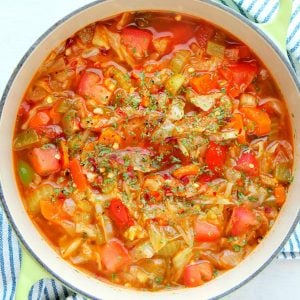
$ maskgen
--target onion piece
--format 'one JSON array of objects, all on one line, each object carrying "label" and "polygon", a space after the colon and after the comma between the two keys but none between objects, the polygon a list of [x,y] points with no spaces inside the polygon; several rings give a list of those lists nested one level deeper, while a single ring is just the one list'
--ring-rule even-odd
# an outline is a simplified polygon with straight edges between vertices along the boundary
[{"label": "onion piece", "polygon": [[275,113],[282,117],[285,115],[285,111],[283,102],[278,99],[271,97],[266,97],[268,98],[261,99],[259,102],[259,106],[264,106],[262,105],[268,104],[268,107],[271,107]]},{"label": "onion piece", "polygon": [[159,226],[155,224],[151,224],[148,231],[150,240],[153,248],[154,249],[156,253],[157,252],[167,244],[167,241],[165,233],[162,227]]},{"label": "onion piece", "polygon": [[244,94],[241,94],[240,99],[240,106],[243,107],[256,107],[257,105],[257,99],[254,95],[246,93],[242,93]]},{"label": "onion piece", "polygon": [[266,147],[266,151],[269,153],[273,154],[276,150],[279,145],[282,146],[285,151],[286,155],[288,156],[289,160],[293,160],[293,149],[291,145],[288,141],[284,140],[276,140],[272,142]]},{"label": "onion piece", "polygon": [[141,259],[147,258],[151,258],[155,254],[155,250],[154,250],[150,241],[148,240],[138,245],[131,250],[131,256],[133,259],[133,260],[137,261]]},{"label": "onion piece", "polygon": [[78,237],[79,238],[73,239],[72,239],[70,243],[68,243],[60,248],[61,257],[66,258],[71,255],[81,246],[83,239]]},{"label": "onion piece", "polygon": [[189,247],[182,250],[175,255],[172,260],[174,268],[173,280],[176,281],[180,278],[184,268],[190,261],[192,257],[192,249],[193,248]]}]

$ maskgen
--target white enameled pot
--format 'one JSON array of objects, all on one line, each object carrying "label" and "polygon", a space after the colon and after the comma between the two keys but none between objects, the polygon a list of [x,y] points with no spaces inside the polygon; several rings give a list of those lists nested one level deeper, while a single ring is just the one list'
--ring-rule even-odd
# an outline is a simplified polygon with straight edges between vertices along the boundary
[{"label": "white enameled pot", "polygon": [[[281,0],[281,4],[278,17],[272,24],[257,26],[233,11],[217,3],[207,0],[109,0],[94,2],[76,11],[62,19],[53,26],[30,48],[16,68],[8,83],[2,98],[1,107],[2,111],[0,129],[1,142],[0,153],[0,167],[1,185],[3,196],[2,203],[10,222],[19,238],[27,249],[24,253],[23,267],[30,271],[21,277],[16,299],[23,299],[27,298],[24,293],[28,291],[33,279],[37,279],[44,274],[58,279],[68,287],[82,294],[94,299],[152,300],[157,299],[205,299],[218,298],[237,288],[257,274],[262,269],[274,258],[289,236],[299,219],[300,198],[300,178],[299,167],[300,141],[300,87],[295,75],[284,54],[279,48],[284,49],[284,39],[292,0]],[[295,161],[294,178],[288,194],[288,198],[271,230],[256,249],[241,263],[235,268],[200,287],[187,289],[167,290],[156,292],[139,291],[125,288],[97,280],[85,273],[79,271],[60,257],[49,245],[31,222],[25,210],[17,187],[13,168],[12,143],[15,121],[19,104],[26,89],[36,71],[51,49],[80,29],[88,24],[123,12],[137,10],[170,11],[187,14],[202,18],[223,28],[237,37],[249,46],[265,64],[274,77],[287,103],[291,118],[294,136]],[[264,33],[264,29],[273,34],[273,41]],[[49,273],[39,272],[41,264]]]}]

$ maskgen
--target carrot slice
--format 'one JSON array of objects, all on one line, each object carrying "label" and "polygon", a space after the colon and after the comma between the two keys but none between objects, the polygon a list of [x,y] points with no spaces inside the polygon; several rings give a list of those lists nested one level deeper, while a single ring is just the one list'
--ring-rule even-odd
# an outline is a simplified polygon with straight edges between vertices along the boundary
[{"label": "carrot slice", "polygon": [[198,165],[190,164],[191,165],[186,165],[179,168],[174,171],[173,174],[174,177],[179,179],[185,176],[197,175],[200,171],[200,169]]},{"label": "carrot slice", "polygon": [[197,93],[202,94],[207,94],[212,91],[218,89],[218,86],[216,77],[211,75],[211,74],[208,73],[203,75],[191,78],[189,82],[189,83],[191,86]]},{"label": "carrot slice", "polygon": [[72,177],[75,184],[80,191],[84,191],[87,187],[87,181],[85,176],[82,171],[82,168],[78,159],[74,158],[70,161],[70,162],[69,166]]},{"label": "carrot slice", "polygon": [[274,195],[276,199],[276,203],[278,206],[282,206],[286,200],[286,193],[285,189],[283,185],[279,185],[274,188]]},{"label": "carrot slice", "polygon": [[251,128],[251,133],[252,133],[258,136],[262,136],[268,134],[271,130],[271,120],[268,114],[258,108],[248,107],[244,107],[240,109],[241,113],[243,113],[246,119],[252,121],[254,125],[254,129],[252,130]]},{"label": "carrot slice", "polygon": [[59,142],[59,148],[61,155],[61,161],[62,169],[67,169],[69,166],[69,160],[68,147],[66,141],[61,139]]},{"label": "carrot slice", "polygon": [[114,128],[108,127],[104,129],[103,129],[99,138],[99,142],[106,145],[112,145],[112,144],[116,143],[120,144],[121,140],[120,134],[119,136],[113,129]]},{"label": "carrot slice", "polygon": [[244,124],[242,116],[238,113],[234,113],[230,121],[225,127],[226,128],[236,129],[238,132],[238,142],[241,144],[245,144],[246,142],[246,137],[244,128]]}]

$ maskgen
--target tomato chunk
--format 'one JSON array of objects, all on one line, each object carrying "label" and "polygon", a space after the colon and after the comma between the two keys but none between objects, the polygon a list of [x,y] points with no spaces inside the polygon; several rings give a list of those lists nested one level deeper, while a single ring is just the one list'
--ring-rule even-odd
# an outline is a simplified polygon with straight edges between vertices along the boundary
[{"label": "tomato chunk", "polygon": [[221,237],[221,233],[218,227],[215,225],[208,222],[197,219],[194,225],[195,239],[199,242],[212,242],[217,240]]},{"label": "tomato chunk", "polygon": [[203,284],[205,282],[203,281],[208,281],[212,279],[213,275],[213,268],[210,262],[206,261],[199,261],[197,262],[186,266],[183,273],[183,282],[185,286],[190,287],[195,287]]},{"label": "tomato chunk", "polygon": [[149,47],[152,40],[152,33],[146,30],[142,30],[134,27],[127,27],[122,30],[121,37],[121,41],[132,53],[136,58],[141,58],[147,55],[147,52]]},{"label": "tomato chunk", "polygon": [[240,93],[244,92],[253,80],[257,74],[258,73],[258,69],[257,64],[253,62],[249,63],[243,62],[233,64],[224,66],[220,69],[220,72],[224,78],[228,81],[229,87],[228,91],[229,95],[233,97],[237,97]]},{"label": "tomato chunk", "polygon": [[253,211],[246,207],[235,207],[233,210],[230,221],[229,222],[229,226],[231,235],[235,236],[239,236],[248,233],[253,227],[257,225],[257,220]]},{"label": "tomato chunk", "polygon": [[214,142],[210,142],[206,151],[205,156],[205,161],[208,166],[208,168],[212,171],[216,173],[218,173],[223,170],[222,169],[224,165],[226,160],[226,156],[227,148],[226,146],[220,145]]},{"label": "tomato chunk", "polygon": [[113,199],[111,202],[109,207],[108,208],[110,216],[115,223],[119,228],[126,228],[131,226],[132,224],[133,226],[133,221],[130,215],[127,207],[118,199]]},{"label": "tomato chunk", "polygon": [[256,158],[253,154],[248,152],[244,152],[239,158],[237,161],[236,169],[245,173],[248,175],[253,176],[258,176],[259,172],[259,164]]},{"label": "tomato chunk", "polygon": [[55,173],[59,171],[61,167],[60,164],[59,155],[60,157],[59,152],[56,147],[54,147],[48,146],[50,147],[33,148],[33,150],[29,152],[29,158],[34,169],[39,175],[43,176],[47,176],[51,174]]},{"label": "tomato chunk", "polygon": [[207,94],[214,90],[218,89],[217,78],[212,75],[208,73],[203,75],[191,78],[189,83],[191,86],[197,93],[202,94]]},{"label": "tomato chunk", "polygon": [[81,78],[78,87],[78,94],[86,98],[91,98],[101,104],[107,104],[110,98],[111,94],[106,88],[101,85],[101,80],[100,76],[93,72],[85,72]]},{"label": "tomato chunk", "polygon": [[122,242],[117,239],[113,239],[108,242],[103,248],[101,252],[101,260],[104,267],[110,272],[117,272],[122,270],[122,268],[130,262],[130,257],[127,250],[124,246]]}]

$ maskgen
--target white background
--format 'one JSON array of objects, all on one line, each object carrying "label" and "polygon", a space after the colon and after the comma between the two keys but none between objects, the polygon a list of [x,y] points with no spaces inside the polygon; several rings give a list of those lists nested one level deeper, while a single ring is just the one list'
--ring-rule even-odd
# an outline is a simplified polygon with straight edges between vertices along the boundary
[{"label": "white background", "polygon": [[[52,25],[61,18],[72,11],[92,1],[84,0],[51,0],[47,1],[37,0],[0,0],[0,93],[1,95],[10,76],[18,62],[34,41]],[[279,260],[276,259],[263,271],[254,279],[225,299],[262,300],[273,299],[271,300],[283,299],[287,300],[300,299],[300,260],[295,261]]]}]

